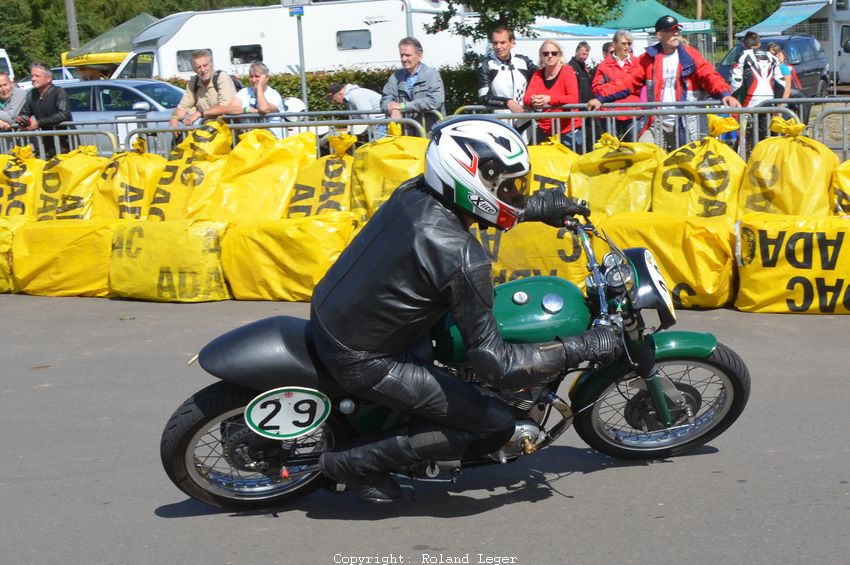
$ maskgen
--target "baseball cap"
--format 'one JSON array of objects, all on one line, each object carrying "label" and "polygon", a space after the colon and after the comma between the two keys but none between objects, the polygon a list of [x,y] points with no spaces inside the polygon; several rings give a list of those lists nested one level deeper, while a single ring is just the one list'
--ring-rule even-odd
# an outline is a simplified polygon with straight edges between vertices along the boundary
[{"label": "baseball cap", "polygon": [[327,90],[327,94],[328,96],[332,96],[334,95],[344,88],[344,85],[340,83],[332,83],[328,85]]},{"label": "baseball cap", "polygon": [[673,30],[675,28],[681,29],[682,26],[674,16],[667,15],[658,19],[655,24],[655,30],[656,32]]}]

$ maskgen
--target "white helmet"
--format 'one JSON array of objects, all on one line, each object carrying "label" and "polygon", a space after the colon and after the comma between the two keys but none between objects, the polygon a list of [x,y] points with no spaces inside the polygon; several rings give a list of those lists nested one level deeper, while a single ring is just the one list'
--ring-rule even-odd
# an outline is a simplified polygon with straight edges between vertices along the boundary
[{"label": "white helmet", "polygon": [[[293,113],[306,112],[307,109],[305,104],[301,99],[294,97],[288,97],[283,100],[283,113]],[[284,116],[283,119],[291,122],[300,120],[304,118],[296,116]]]},{"label": "white helmet", "polygon": [[513,227],[524,210],[528,195],[527,175],[530,169],[528,149],[519,134],[505,122],[484,116],[462,116],[443,121],[433,128],[425,159],[425,180],[430,187],[459,209],[470,214],[480,221],[503,230]]}]

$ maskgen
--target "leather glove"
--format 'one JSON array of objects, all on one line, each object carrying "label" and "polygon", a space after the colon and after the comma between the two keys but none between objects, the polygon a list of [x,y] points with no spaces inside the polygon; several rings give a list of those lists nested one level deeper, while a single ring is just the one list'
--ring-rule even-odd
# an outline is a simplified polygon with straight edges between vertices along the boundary
[{"label": "leather glove", "polygon": [[538,221],[554,227],[560,228],[565,225],[565,219],[577,215],[590,216],[590,211],[585,200],[576,200],[569,198],[559,189],[539,190],[529,199],[520,221]]},{"label": "leather glove", "polygon": [[584,361],[589,361],[593,363],[599,363],[603,366],[611,364],[623,354],[623,343],[618,329],[608,326],[596,326],[582,334],[566,338],[558,338],[564,346],[566,353],[566,369],[575,368]]}]

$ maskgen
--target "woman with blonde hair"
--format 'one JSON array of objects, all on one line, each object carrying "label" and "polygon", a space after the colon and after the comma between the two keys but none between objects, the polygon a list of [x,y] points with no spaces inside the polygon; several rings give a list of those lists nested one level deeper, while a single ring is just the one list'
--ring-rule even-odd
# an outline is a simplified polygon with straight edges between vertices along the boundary
[{"label": "woman with blonde hair", "polygon": [[[539,48],[540,66],[531,77],[524,96],[524,104],[534,110],[548,112],[561,111],[560,105],[568,104],[577,104],[579,100],[578,84],[574,73],[568,68],[565,72],[561,46],[556,41],[546,39]],[[581,128],[582,122],[580,118],[559,119],[560,127],[558,132],[561,143],[577,151],[581,151],[583,144],[583,136],[581,131],[573,132]],[[538,123],[538,137],[544,139],[556,134],[552,119],[540,119]]]}]

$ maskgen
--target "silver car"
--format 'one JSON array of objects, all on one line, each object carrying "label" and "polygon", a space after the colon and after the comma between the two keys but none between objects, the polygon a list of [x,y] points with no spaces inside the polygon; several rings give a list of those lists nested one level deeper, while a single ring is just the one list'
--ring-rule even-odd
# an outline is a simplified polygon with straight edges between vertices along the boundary
[{"label": "silver car", "polygon": [[[118,79],[108,80],[84,81],[61,86],[68,94],[74,126],[78,130],[90,130],[111,131],[115,136],[119,150],[127,150],[124,146],[128,134],[135,129],[144,128],[167,127],[169,118],[182,97],[183,91],[170,83],[151,79]],[[110,156],[114,151],[108,136],[79,133],[77,142],[82,145],[97,145],[99,152],[102,156]],[[148,136],[149,151],[166,154],[172,137],[170,133]]]}]

